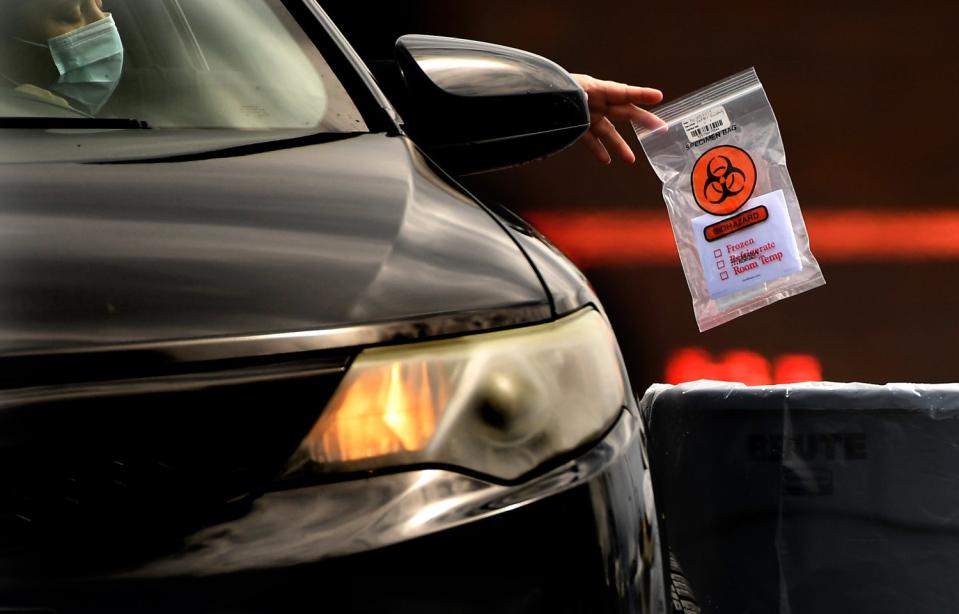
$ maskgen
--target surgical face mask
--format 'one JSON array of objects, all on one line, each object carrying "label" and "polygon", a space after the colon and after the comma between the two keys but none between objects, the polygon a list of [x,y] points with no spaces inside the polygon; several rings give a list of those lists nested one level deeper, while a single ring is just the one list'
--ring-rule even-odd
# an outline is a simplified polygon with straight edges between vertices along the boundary
[{"label": "surgical face mask", "polygon": [[59,79],[49,90],[68,99],[77,108],[91,114],[98,113],[115,91],[121,76],[124,56],[124,51],[120,37],[112,16],[108,14],[105,18],[49,40],[43,45],[21,39],[16,40],[32,45],[48,48],[60,75]]}]

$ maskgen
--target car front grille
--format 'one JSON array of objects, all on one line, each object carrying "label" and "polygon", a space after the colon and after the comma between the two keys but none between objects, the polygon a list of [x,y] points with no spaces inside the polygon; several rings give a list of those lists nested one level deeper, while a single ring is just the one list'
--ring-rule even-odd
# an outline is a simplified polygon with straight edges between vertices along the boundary
[{"label": "car front grille", "polygon": [[267,488],[321,412],[342,377],[348,358],[327,356],[313,359],[89,384],[1,391],[0,403],[0,553],[44,543],[60,546],[94,539],[98,550],[106,546],[142,548],[142,541],[172,539],[236,512]]}]

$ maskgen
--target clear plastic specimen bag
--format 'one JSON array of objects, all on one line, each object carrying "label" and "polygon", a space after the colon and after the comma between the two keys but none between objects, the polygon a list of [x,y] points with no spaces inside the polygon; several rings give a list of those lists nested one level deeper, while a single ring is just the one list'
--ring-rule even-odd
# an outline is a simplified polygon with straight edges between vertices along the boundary
[{"label": "clear plastic specimen bag", "polygon": [[663,185],[663,191],[682,264],[692,297],[697,323],[701,332],[765,306],[824,284],[820,267],[811,252],[806,228],[788,170],[777,120],[755,71],[750,69],[652,110],[667,126],[653,130],[634,125],[640,143]]}]

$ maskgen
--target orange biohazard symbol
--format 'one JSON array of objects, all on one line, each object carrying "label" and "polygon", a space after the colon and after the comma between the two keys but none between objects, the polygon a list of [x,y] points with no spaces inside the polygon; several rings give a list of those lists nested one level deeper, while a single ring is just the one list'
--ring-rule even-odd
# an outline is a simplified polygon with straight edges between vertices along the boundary
[{"label": "orange biohazard symbol", "polygon": [[698,205],[708,213],[719,216],[732,214],[743,206],[751,197],[756,185],[756,167],[748,153],[742,149],[732,146],[718,146],[704,153],[697,162],[692,173],[692,186],[695,199]]}]

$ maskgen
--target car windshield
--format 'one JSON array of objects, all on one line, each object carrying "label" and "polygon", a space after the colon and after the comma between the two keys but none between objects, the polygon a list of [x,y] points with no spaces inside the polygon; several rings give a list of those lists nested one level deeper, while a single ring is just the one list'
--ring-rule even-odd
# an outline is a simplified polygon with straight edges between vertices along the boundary
[{"label": "car windshield", "polygon": [[293,130],[330,133],[367,132],[363,117],[328,63],[280,0],[0,0],[6,16],[0,27],[0,120],[9,128],[22,118],[27,126],[36,127],[38,118],[90,120],[107,126],[110,119],[136,120],[136,125],[168,129],[226,129],[234,131],[264,131]]}]

